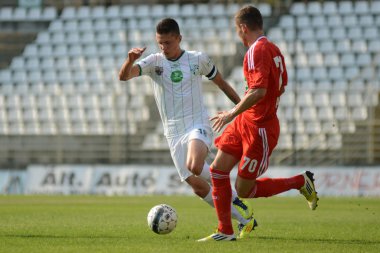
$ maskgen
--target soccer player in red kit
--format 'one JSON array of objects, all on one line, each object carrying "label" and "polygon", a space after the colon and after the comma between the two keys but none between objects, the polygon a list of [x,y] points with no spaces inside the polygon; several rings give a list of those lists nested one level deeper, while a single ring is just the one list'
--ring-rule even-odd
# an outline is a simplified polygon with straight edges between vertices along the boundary
[{"label": "soccer player in red kit", "polygon": [[[287,83],[287,73],[284,58],[277,46],[268,40],[263,34],[263,21],[260,11],[252,6],[246,6],[239,10],[235,17],[235,24],[237,33],[244,45],[249,48],[245,55],[243,68],[246,81],[246,93],[242,100],[230,111],[219,112],[217,116],[212,117],[214,131],[220,131],[227,123],[231,122],[224,131],[215,141],[218,152],[210,168],[213,190],[212,194],[218,218],[218,232],[198,241],[231,241],[236,240],[232,226],[230,206],[231,198],[230,172],[237,163],[238,165],[238,173],[235,185],[238,195],[243,198],[250,198],[269,197],[293,189],[299,190],[306,198],[310,207],[313,211],[317,206],[318,197],[315,190],[313,174],[309,171],[289,178],[258,178],[264,174],[268,167],[270,155],[277,144],[280,132],[280,126],[276,113],[281,94],[285,91],[285,87]],[[248,236],[243,230],[240,234],[240,238]],[[252,223],[251,227],[257,225]]]}]

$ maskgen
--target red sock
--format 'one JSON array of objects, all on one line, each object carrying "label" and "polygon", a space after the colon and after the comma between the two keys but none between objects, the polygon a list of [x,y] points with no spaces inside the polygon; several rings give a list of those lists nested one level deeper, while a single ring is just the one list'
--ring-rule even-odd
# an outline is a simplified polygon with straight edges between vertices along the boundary
[{"label": "red sock", "polygon": [[232,228],[231,211],[231,202],[232,194],[229,173],[227,172],[220,171],[216,169],[210,168],[211,177],[213,188],[212,194],[215,208],[217,213],[218,219],[218,230],[223,233],[230,235],[234,233]]},{"label": "red sock", "polygon": [[263,178],[257,179],[256,184],[256,185],[253,189],[252,193],[250,194],[250,198],[269,197],[293,189],[300,189],[304,184],[304,179],[303,175],[299,175],[289,178]]}]

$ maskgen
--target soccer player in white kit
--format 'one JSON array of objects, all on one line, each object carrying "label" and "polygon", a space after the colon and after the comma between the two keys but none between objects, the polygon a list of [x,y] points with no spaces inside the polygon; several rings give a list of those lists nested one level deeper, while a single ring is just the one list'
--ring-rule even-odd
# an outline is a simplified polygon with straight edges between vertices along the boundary
[{"label": "soccer player in white kit", "polygon": [[[181,50],[180,43],[182,38],[177,22],[173,19],[167,18],[160,21],[156,28],[156,40],[162,52],[149,55],[135,64],[136,60],[141,56],[146,48],[133,48],[128,53],[128,57],[122,66],[118,78],[123,81],[142,75],[149,75],[153,81],[154,95],[164,127],[164,132],[169,145],[172,158],[181,180],[187,182],[193,189],[194,193],[212,206],[214,206],[210,181],[209,165],[205,160],[211,148],[213,139],[213,133],[210,125],[208,113],[204,105],[202,93],[202,76],[205,76],[214,83],[236,104],[240,101],[238,94],[223,78],[210,58],[202,52]],[[239,221],[239,229],[247,233],[254,229],[256,222],[252,223],[253,215],[252,209],[246,201],[239,199],[235,192],[232,198],[232,217]]]}]

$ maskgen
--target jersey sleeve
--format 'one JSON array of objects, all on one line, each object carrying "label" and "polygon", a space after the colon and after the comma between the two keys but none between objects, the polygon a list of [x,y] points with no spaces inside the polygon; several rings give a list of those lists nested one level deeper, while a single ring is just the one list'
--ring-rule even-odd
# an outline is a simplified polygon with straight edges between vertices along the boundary
[{"label": "jersey sleeve", "polygon": [[281,56],[283,64],[282,82],[283,87],[284,86],[287,86],[288,82],[288,77],[286,65],[284,56],[281,53]]},{"label": "jersey sleeve", "polygon": [[217,73],[217,69],[213,62],[209,57],[207,54],[201,53],[199,57],[200,73],[200,74],[205,76],[210,80],[211,80],[215,77]]},{"label": "jersey sleeve", "polygon": [[153,54],[151,54],[137,62],[138,67],[139,65],[140,71],[139,75],[150,75],[153,73],[155,61],[156,60],[156,56]]},{"label": "jersey sleeve", "polygon": [[248,88],[252,89],[263,88],[267,88],[268,86],[269,75],[271,66],[271,57],[268,51],[263,47],[261,47],[254,51],[253,57],[254,67],[250,69],[249,68],[247,81],[248,87]]}]

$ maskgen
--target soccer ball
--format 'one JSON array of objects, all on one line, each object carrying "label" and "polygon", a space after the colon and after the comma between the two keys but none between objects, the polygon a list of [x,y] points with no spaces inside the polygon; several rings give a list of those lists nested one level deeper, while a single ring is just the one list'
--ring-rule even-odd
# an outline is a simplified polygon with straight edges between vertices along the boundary
[{"label": "soccer ball", "polygon": [[147,218],[148,225],[150,229],[154,232],[158,234],[167,234],[174,230],[176,226],[177,222],[177,214],[174,208],[166,204],[161,204],[153,207],[149,212]]}]

